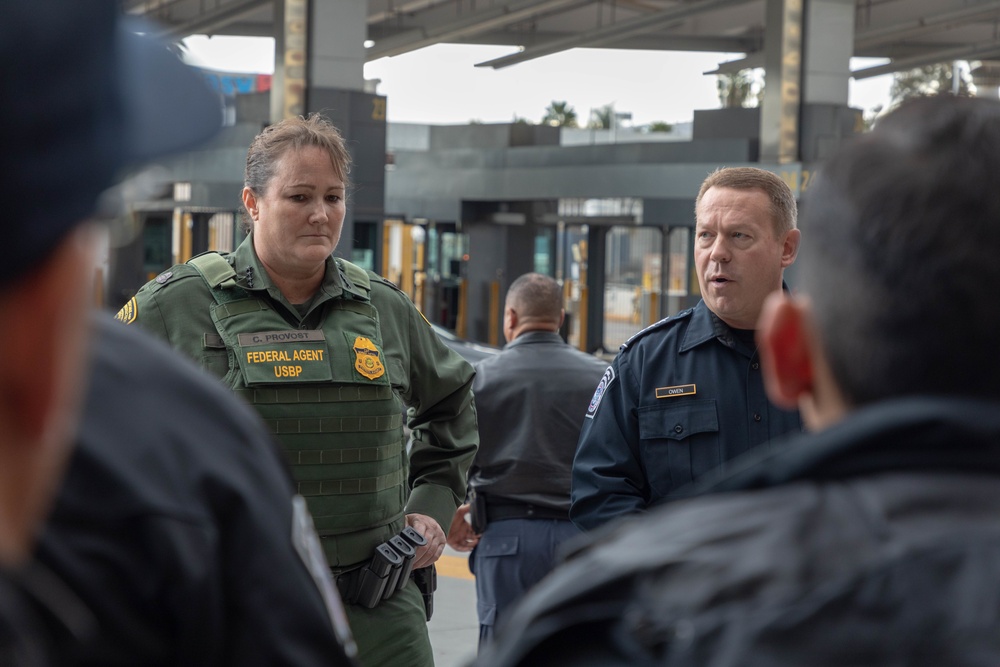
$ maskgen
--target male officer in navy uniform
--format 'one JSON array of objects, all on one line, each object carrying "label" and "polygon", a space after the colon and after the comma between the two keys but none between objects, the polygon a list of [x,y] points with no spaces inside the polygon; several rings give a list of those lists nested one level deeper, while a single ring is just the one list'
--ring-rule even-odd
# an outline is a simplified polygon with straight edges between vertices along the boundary
[{"label": "male officer in navy uniform", "polygon": [[771,172],[755,168],[728,168],[715,171],[703,182],[696,200],[695,261],[702,300],[694,307],[651,326],[627,340],[599,384],[588,409],[573,467],[571,520],[586,531],[621,515],[636,512],[680,495],[679,490],[694,479],[745,452],[787,432],[802,429],[798,412],[780,409],[769,402],[764,389],[753,332],[765,298],[783,287],[783,272],[796,258],[801,232],[796,228],[797,206],[789,187]]}]

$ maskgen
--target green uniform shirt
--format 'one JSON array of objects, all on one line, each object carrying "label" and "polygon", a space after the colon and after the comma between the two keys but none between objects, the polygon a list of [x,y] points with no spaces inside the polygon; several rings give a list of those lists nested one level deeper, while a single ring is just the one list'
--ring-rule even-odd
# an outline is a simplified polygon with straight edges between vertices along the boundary
[{"label": "green uniform shirt", "polygon": [[[413,439],[409,457],[409,493],[405,512],[430,515],[446,532],[457,504],[465,497],[467,473],[479,442],[472,391],[473,367],[444,345],[406,295],[386,280],[371,274],[371,302],[378,312],[388,373],[395,392],[406,406]],[[120,311],[117,318],[127,323],[136,323],[160,336],[218,376],[225,376],[229,366],[219,367],[219,355],[206,355],[206,336],[217,335],[209,309],[217,302],[204,279],[195,267],[185,264],[175,266],[144,286]],[[326,276],[304,315],[288,302],[271,280],[255,253],[251,234],[228,258],[237,273],[237,284],[252,296],[268,301],[292,328],[320,329],[326,301],[345,298],[345,278],[332,258],[327,261]],[[347,291],[360,289],[347,284]]]}]

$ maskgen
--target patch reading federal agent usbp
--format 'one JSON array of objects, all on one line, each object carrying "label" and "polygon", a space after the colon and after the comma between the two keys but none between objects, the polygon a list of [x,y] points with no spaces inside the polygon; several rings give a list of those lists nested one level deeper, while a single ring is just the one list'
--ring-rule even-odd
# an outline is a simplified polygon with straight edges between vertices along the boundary
[{"label": "patch reading federal agent usbp", "polygon": [[323,330],[274,330],[243,333],[237,335],[237,357],[248,384],[282,382],[322,382],[332,380],[329,354]]},{"label": "patch reading federal agent usbp", "polygon": [[599,382],[585,414],[585,418],[593,418],[608,388],[615,378],[615,373],[612,366],[609,366]]},{"label": "patch reading federal agent usbp", "polygon": [[655,389],[655,397],[658,399],[689,395],[693,395],[697,393],[695,384],[687,384],[683,385],[664,387],[659,387]]}]

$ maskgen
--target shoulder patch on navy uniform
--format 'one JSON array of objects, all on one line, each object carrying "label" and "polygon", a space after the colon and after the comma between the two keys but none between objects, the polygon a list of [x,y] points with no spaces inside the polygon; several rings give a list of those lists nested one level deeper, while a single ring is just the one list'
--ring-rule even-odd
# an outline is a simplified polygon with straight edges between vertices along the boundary
[{"label": "shoulder patch on navy uniform", "polygon": [[585,418],[593,418],[602,400],[605,393],[610,385],[615,379],[616,376],[614,371],[613,366],[609,366],[602,377],[598,384],[594,394],[588,406]]},{"label": "shoulder patch on navy uniform", "polygon": [[671,323],[679,321],[688,317],[693,313],[693,308],[689,308],[661,320],[641,330],[633,335],[620,346],[620,350],[625,350],[632,344],[639,339],[651,332],[661,328]]}]

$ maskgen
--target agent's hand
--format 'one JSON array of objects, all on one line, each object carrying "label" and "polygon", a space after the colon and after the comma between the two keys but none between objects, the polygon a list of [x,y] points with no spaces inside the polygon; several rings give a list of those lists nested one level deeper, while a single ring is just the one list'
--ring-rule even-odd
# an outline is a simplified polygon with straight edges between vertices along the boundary
[{"label": "agent's hand", "polygon": [[434,519],[425,515],[415,513],[406,515],[406,525],[412,527],[425,538],[427,544],[417,549],[413,561],[413,569],[418,569],[429,566],[436,562],[443,553],[446,542],[446,537],[444,531]]},{"label": "agent's hand", "polygon": [[478,544],[479,536],[475,533],[471,527],[471,523],[468,519],[470,508],[470,504],[463,504],[456,511],[450,526],[447,538],[447,544],[453,549],[460,552],[466,552],[470,551]]}]

